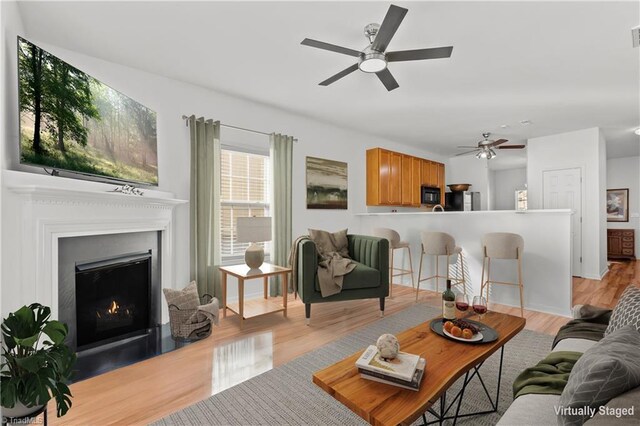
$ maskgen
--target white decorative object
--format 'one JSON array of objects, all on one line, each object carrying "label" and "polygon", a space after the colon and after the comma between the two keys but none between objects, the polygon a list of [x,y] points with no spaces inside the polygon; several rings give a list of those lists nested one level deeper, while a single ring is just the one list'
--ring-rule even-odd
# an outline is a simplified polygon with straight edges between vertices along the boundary
[{"label": "white decorative object", "polygon": [[116,187],[112,192],[119,192],[123,194],[130,195],[143,196],[144,192],[140,189],[130,185],[126,184],[125,185]]},{"label": "white decorative object", "polygon": [[394,335],[390,334],[383,334],[378,338],[376,346],[377,346],[380,356],[386,360],[395,359],[400,349],[399,343],[397,339]]}]

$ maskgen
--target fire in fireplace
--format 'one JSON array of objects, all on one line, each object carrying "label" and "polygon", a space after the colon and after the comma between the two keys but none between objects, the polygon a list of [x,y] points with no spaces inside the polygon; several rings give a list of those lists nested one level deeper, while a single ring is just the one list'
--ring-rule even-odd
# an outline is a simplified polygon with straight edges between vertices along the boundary
[{"label": "fire in fireplace", "polygon": [[151,252],[124,255],[113,258],[76,265],[76,308],[77,342],[78,350],[89,348],[98,343],[102,344],[146,333],[150,327],[151,271]]}]

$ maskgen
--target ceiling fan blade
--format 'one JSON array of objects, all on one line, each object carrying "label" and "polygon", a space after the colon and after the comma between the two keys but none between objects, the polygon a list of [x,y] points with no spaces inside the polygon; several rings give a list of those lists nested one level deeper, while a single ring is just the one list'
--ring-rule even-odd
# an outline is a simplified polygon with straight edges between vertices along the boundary
[{"label": "ceiling fan blade", "polygon": [[461,156],[466,155],[480,151],[478,149],[474,149],[474,150],[469,151],[457,154],[454,156]]},{"label": "ceiling fan blade", "polygon": [[525,145],[505,145],[507,146],[501,146],[497,148],[499,149],[521,149],[525,148]]},{"label": "ceiling fan blade", "polygon": [[444,58],[450,57],[454,46],[447,46],[449,47],[430,48],[410,50],[387,52],[386,55],[388,61],[390,62],[405,61],[420,60]]},{"label": "ceiling fan blade", "polygon": [[408,10],[391,4],[381,25],[371,46],[372,49],[379,52],[384,52],[388,46],[389,43],[397,30]]},{"label": "ceiling fan blade", "polygon": [[475,149],[479,149],[479,147],[477,146],[457,146],[457,148],[464,148]]},{"label": "ceiling fan blade", "polygon": [[389,68],[385,68],[385,69],[377,73],[376,74],[388,91],[391,91],[399,87],[399,85],[393,76],[388,69]]},{"label": "ceiling fan blade", "polygon": [[327,79],[318,84],[322,86],[327,86],[342,78],[355,71],[358,69],[358,64],[355,64],[351,66],[338,73]]},{"label": "ceiling fan blade", "polygon": [[493,147],[494,147],[502,144],[508,142],[508,140],[504,139],[501,139],[494,141],[486,146]]},{"label": "ceiling fan blade", "polygon": [[361,52],[356,50],[323,42],[307,38],[305,38],[300,44],[330,51],[347,55],[355,57],[361,57]]}]

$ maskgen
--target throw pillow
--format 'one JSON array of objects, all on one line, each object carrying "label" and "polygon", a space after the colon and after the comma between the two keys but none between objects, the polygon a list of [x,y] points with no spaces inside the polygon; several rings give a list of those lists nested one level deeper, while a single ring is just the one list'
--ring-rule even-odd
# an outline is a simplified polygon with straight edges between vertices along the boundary
[{"label": "throw pillow", "polygon": [[606,336],[619,329],[627,325],[632,325],[638,330],[640,330],[640,288],[634,285],[629,285],[624,291],[614,309],[608,326],[604,334]]},{"label": "throw pillow", "polygon": [[640,346],[640,332],[630,325],[615,331],[598,342],[583,354],[574,366],[558,403],[558,425],[581,425],[595,414],[599,408],[613,398],[631,389],[640,385],[640,358],[637,353]]},{"label": "throw pillow", "polygon": [[182,290],[177,290],[165,288],[164,287],[163,292],[167,301],[168,305],[174,305],[181,309],[196,309],[200,305],[200,301],[197,286],[195,281],[193,281]]},{"label": "throw pillow", "polygon": [[321,254],[335,252],[339,253],[341,257],[349,258],[347,231],[346,229],[333,233],[321,230],[310,229],[308,230],[310,239],[316,244],[318,250]]}]

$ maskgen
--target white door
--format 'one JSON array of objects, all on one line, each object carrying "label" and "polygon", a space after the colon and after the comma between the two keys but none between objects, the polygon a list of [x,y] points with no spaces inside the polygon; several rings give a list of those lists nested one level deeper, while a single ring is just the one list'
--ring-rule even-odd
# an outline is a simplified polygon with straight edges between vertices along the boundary
[{"label": "white door", "polygon": [[581,170],[578,168],[554,170],[543,172],[543,209],[570,209],[574,211],[572,218],[573,222],[573,233],[572,238],[573,250],[572,275],[577,276],[581,276],[582,266],[582,187]]}]

